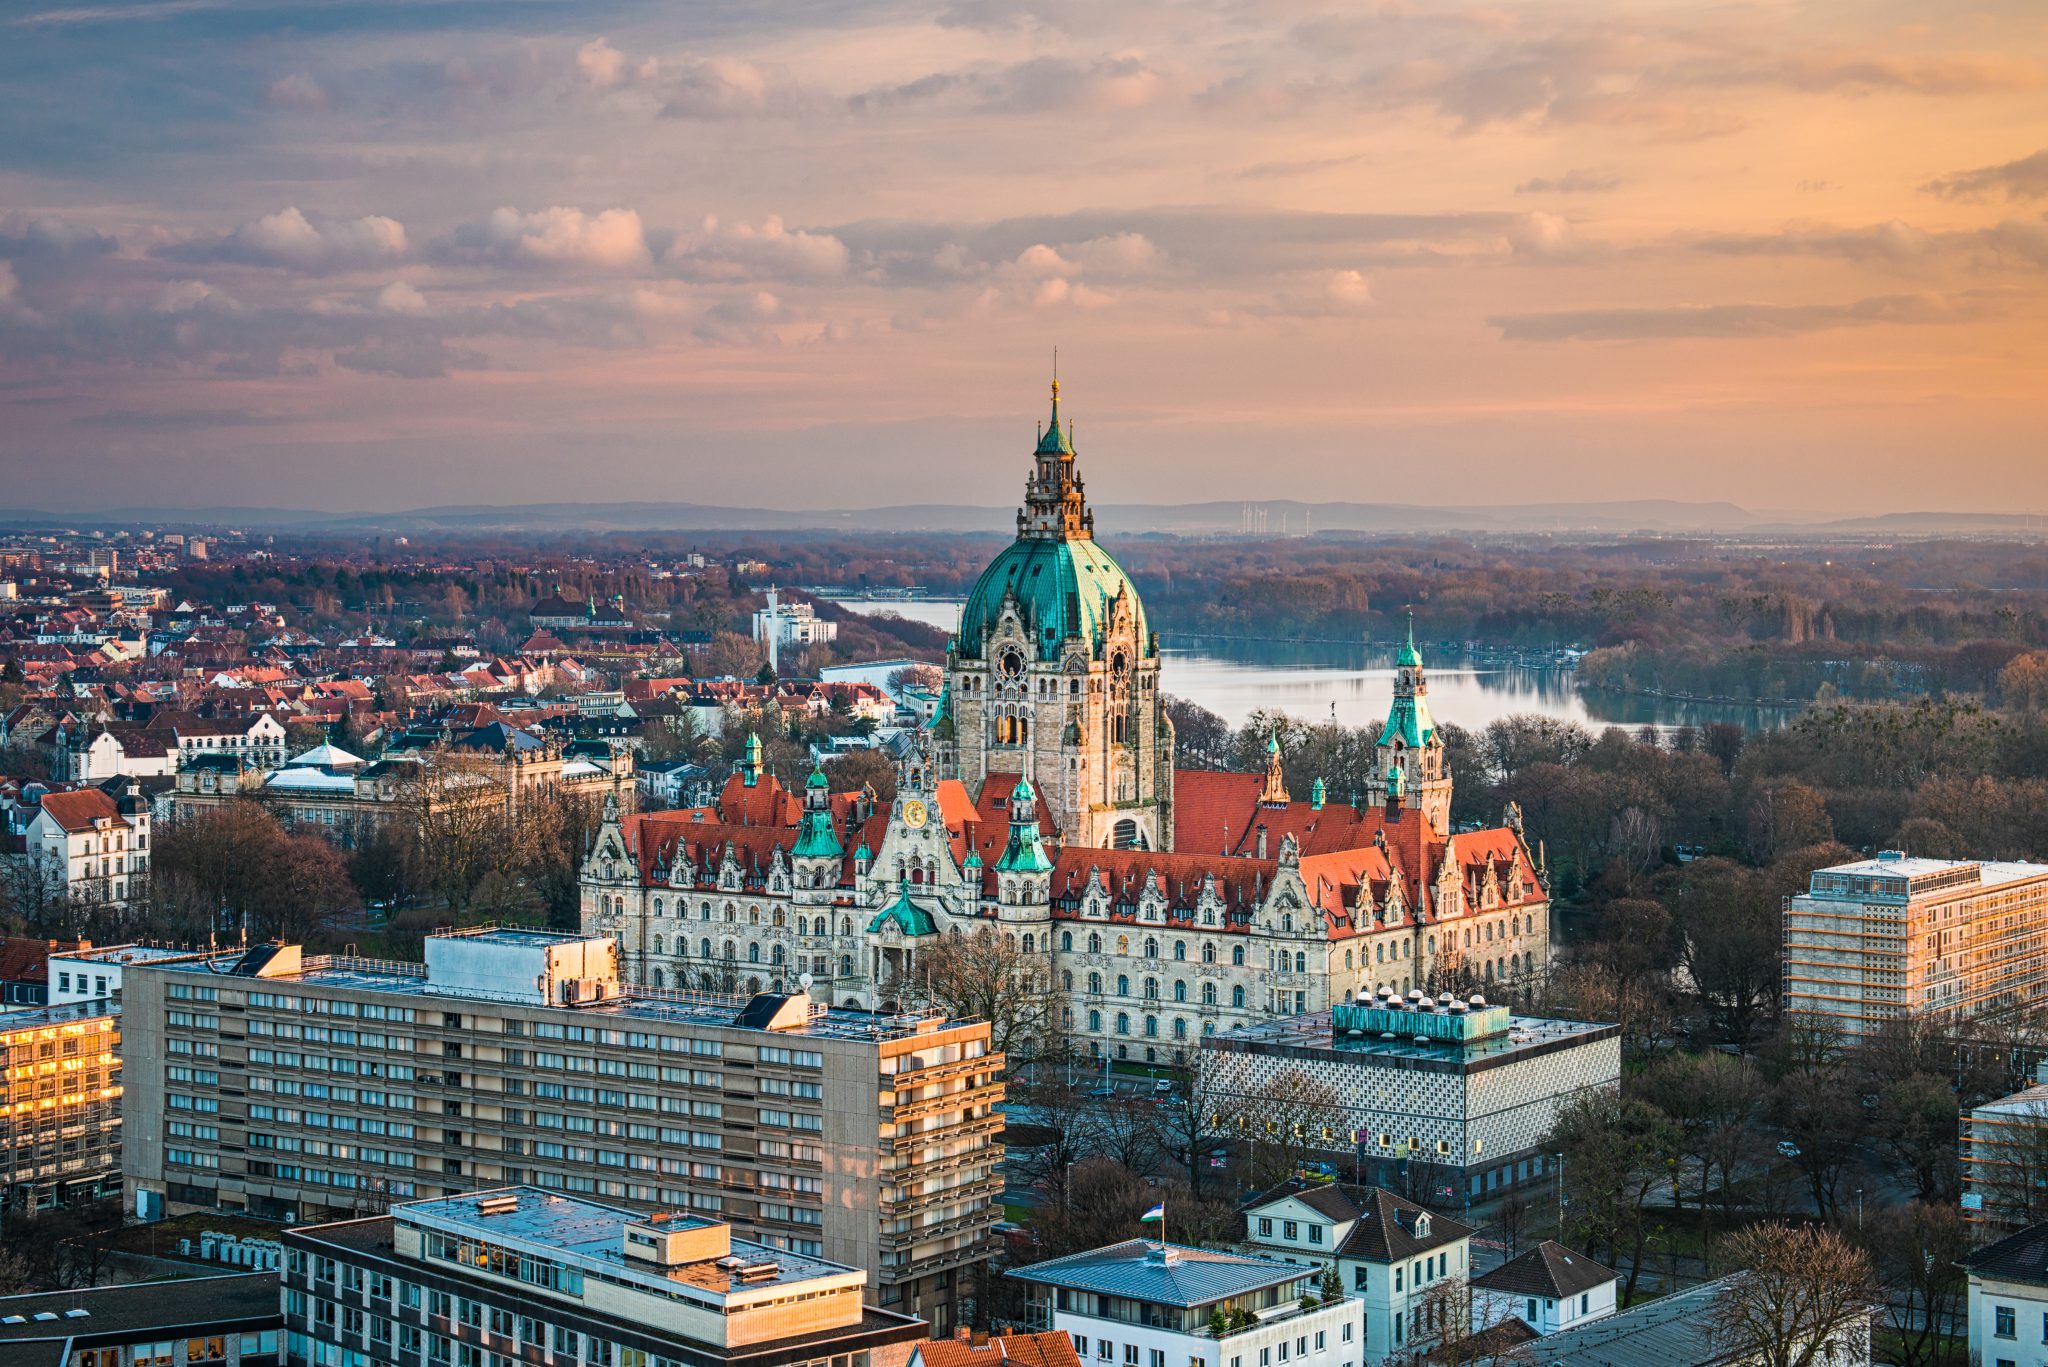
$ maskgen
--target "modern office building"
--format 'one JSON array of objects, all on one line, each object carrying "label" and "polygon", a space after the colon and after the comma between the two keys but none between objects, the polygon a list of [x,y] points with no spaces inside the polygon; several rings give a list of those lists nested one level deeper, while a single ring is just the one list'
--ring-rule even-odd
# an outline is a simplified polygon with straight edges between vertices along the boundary
[{"label": "modern office building", "polygon": [[1960,1203],[1966,1221],[2011,1229],[2032,1225],[2048,1217],[2048,1085],[2038,1083],[2015,1093],[1985,1102],[1962,1114],[1959,1124]]},{"label": "modern office building", "polygon": [[1893,1019],[1922,1014],[1953,1022],[2035,1008],[2048,996],[2048,864],[1929,859],[1887,850],[1872,858],[1814,871],[1808,889],[1785,902],[1782,960],[1784,1010],[1827,1019],[1852,1043]]},{"label": "modern office building", "polygon": [[108,1001],[0,1011],[0,1159],[0,1211],[37,1210],[119,1192],[122,1139],[122,1062],[119,1008]]},{"label": "modern office building", "polygon": [[1030,1323],[1069,1334],[1082,1361],[1104,1367],[1331,1367],[1365,1367],[1378,1361],[1365,1353],[1361,1302],[1345,1296],[1323,1301],[1316,1269],[1268,1258],[1137,1239],[1014,1269],[1009,1275],[1028,1285]]},{"label": "modern office building", "polygon": [[1252,1142],[1268,1136],[1347,1159],[1362,1179],[1440,1204],[1464,1204],[1545,1174],[1543,1142],[1566,1103],[1585,1092],[1619,1086],[1619,1026],[1513,1016],[1507,1007],[1445,995],[1433,1000],[1412,989],[1405,997],[1383,989],[1329,1011],[1277,1019],[1203,1040],[1200,1093],[1216,1108],[1225,1128]]},{"label": "modern office building", "polygon": [[610,938],[491,928],[430,936],[422,964],[304,955],[297,945],[268,945],[206,961],[129,967],[123,987],[131,1064],[125,1171],[138,1214],[217,1208],[300,1222],[382,1212],[393,1202],[516,1184],[636,1206],[688,1209],[780,1251],[871,1269],[878,1303],[950,1328],[955,1304],[993,1248],[998,1205],[1003,1056],[991,1052],[988,1023],[826,1009],[800,992],[737,998],[624,986]]},{"label": "modern office building", "polygon": [[276,1367],[280,1362],[281,1306],[278,1276],[274,1273],[240,1273],[0,1297],[0,1362],[9,1367]]},{"label": "modern office building", "polygon": [[511,1187],[397,1205],[382,1215],[285,1232],[284,1312],[290,1361],[321,1366],[480,1367],[517,1361],[608,1367],[706,1367],[712,1364],[757,1364],[761,1367],[879,1367],[903,1360],[928,1331],[921,1319],[866,1306],[867,1273],[857,1268],[734,1238],[728,1224],[685,1212],[638,1213],[532,1187]]}]

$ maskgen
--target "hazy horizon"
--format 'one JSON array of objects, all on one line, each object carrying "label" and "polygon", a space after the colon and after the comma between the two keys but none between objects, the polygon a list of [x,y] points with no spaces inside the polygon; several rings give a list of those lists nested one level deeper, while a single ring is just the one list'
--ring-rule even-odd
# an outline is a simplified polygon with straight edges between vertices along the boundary
[{"label": "hazy horizon", "polygon": [[1761,516],[2047,511],[2048,23],[2033,0],[1945,6],[1873,3],[1407,3],[850,0],[843,4],[324,4],[270,0],[48,0],[0,18],[8,138],[0,141],[0,510],[234,506],[387,512],[441,505],[651,501],[789,508],[1015,504],[1056,347],[1091,498],[1105,505],[1296,499],[1468,507],[1647,499],[1735,503]]}]

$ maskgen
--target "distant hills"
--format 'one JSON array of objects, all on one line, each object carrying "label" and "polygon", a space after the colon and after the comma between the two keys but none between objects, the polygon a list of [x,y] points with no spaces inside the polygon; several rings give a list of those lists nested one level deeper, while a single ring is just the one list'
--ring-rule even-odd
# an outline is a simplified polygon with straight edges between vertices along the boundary
[{"label": "distant hills", "polygon": [[[1267,535],[1314,533],[1706,534],[2001,535],[2036,536],[2048,533],[2048,518],[2024,514],[1913,512],[1834,520],[1796,514],[1758,515],[1733,503],[1666,500],[1589,501],[1463,507],[1349,502],[1311,504],[1288,499],[1167,504],[1107,504],[1096,506],[1098,530],[1119,534],[1215,535],[1250,531]],[[225,506],[183,508],[137,507],[65,514],[24,511],[0,514],[0,526],[27,528],[152,525],[336,533],[704,531],[1007,532],[1015,527],[1015,508],[915,503],[860,509],[786,510],[670,502],[556,503],[512,505],[447,505],[387,513],[336,513],[316,510]],[[1261,520],[1247,526],[1247,508]]]}]

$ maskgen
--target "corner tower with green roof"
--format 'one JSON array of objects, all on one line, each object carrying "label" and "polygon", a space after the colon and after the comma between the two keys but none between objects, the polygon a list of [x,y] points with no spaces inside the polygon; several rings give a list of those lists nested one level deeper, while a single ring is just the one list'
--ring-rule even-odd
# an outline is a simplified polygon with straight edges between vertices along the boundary
[{"label": "corner tower with green roof", "polygon": [[1427,679],[1423,661],[1414,641],[1413,613],[1409,614],[1406,642],[1396,655],[1394,691],[1387,717],[1377,742],[1376,778],[1368,785],[1368,803],[1383,806],[1391,794],[1402,797],[1404,804],[1420,812],[1440,836],[1448,833],[1453,781],[1429,705]]},{"label": "corner tower with green roof", "polygon": [[1028,775],[1063,844],[1170,849],[1174,740],[1158,688],[1159,650],[1136,589],[1118,563],[1098,544],[1077,461],[1072,422],[1062,414],[1058,379],[1053,381],[1050,421],[1039,430],[1014,542],[992,561],[969,594],[948,656],[944,766],[976,793],[991,774]]}]

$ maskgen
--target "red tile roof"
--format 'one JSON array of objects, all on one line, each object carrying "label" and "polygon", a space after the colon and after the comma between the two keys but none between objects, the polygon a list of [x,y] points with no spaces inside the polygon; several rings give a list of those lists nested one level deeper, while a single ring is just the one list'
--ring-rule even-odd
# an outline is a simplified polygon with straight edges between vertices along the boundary
[{"label": "red tile roof", "polygon": [[935,1340],[917,1345],[915,1351],[926,1367],[997,1367],[1003,1363],[1017,1363],[1027,1367],[1082,1367],[1072,1340],[1065,1332],[1049,1331],[1039,1333],[996,1336],[977,1341]]},{"label": "red tile roof", "polygon": [[75,833],[90,830],[98,820],[123,821],[113,797],[96,788],[87,788],[73,791],[47,793],[41,801],[42,810],[66,832]]}]

